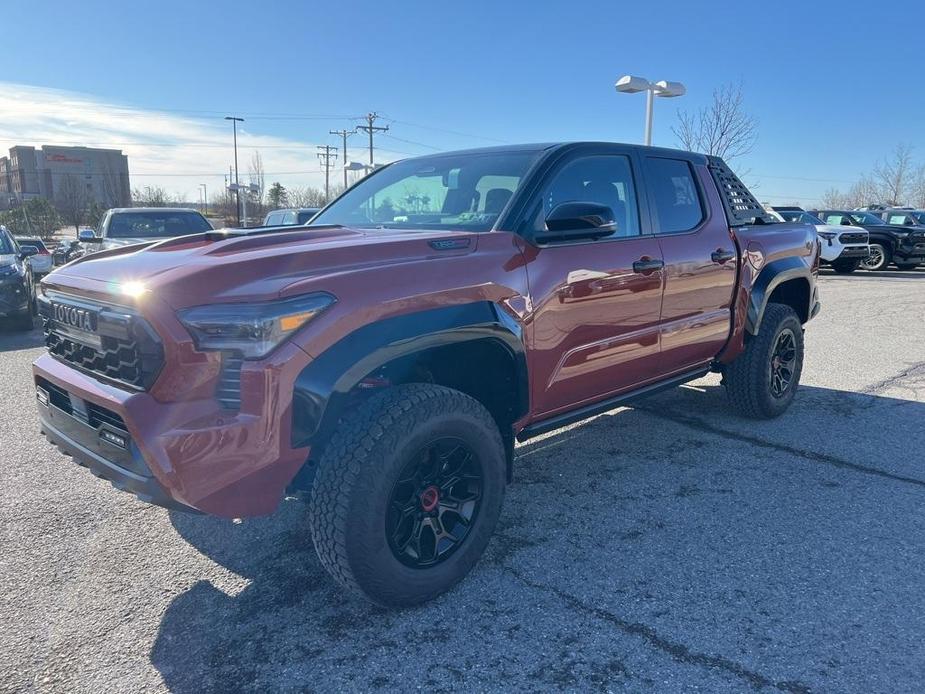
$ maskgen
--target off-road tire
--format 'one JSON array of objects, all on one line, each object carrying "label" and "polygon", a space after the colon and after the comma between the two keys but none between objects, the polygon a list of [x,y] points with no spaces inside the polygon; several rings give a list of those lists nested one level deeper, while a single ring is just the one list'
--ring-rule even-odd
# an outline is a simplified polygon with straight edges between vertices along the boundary
[{"label": "off-road tire", "polygon": [[[790,405],[798,386],[803,364],[803,330],[799,318],[790,306],[770,302],[765,309],[758,334],[747,339],[744,352],[726,367],[723,380],[730,402],[736,413],[755,419],[770,419],[781,415]],[[779,335],[789,329],[795,338],[796,362],[789,388],[779,397],[773,396],[771,388],[771,360]]]},{"label": "off-road tire", "polygon": [[[500,514],[506,484],[506,457],[501,435],[493,418],[478,401],[458,391],[432,384],[408,384],[388,388],[374,395],[341,421],[322,455],[310,495],[308,512],[312,539],[321,563],[338,582],[374,602],[389,607],[409,606],[425,602],[450,589],[469,572],[485,550]],[[474,453],[480,464],[483,478],[479,510],[467,534],[453,553],[432,567],[418,568],[404,565],[393,552],[386,534],[386,513],[395,483],[406,462],[432,440],[448,436],[462,440]]]},{"label": "off-road tire", "polygon": [[845,259],[837,259],[831,263],[831,265],[834,271],[839,274],[849,274],[857,270],[861,262],[861,258],[849,258]]},{"label": "off-road tire", "polygon": [[870,243],[871,255],[867,259],[861,259],[860,268],[871,271],[883,271],[887,269],[892,260],[892,250],[880,243]]}]

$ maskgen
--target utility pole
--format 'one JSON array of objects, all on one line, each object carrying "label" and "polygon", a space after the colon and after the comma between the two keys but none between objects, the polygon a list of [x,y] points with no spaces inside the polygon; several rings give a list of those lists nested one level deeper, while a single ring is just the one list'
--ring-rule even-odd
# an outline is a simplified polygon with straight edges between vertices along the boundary
[{"label": "utility pole", "polygon": [[[341,136],[343,145],[342,150],[343,157],[341,158],[345,168],[348,161],[347,146],[347,137],[356,132],[354,129],[353,131],[344,129],[345,130],[330,130],[329,134]],[[348,176],[347,169],[344,168],[343,174],[344,188],[345,190],[348,186]]]},{"label": "utility pole", "polygon": [[389,130],[389,126],[374,126],[374,123],[379,117],[376,112],[369,112],[366,116],[367,125],[362,125],[356,126],[356,130],[368,133],[369,141],[369,159],[370,169],[371,171],[374,163],[373,154],[373,136],[374,132],[385,132]]},{"label": "utility pole", "polygon": [[325,205],[329,200],[329,178],[330,170],[333,166],[333,162],[337,157],[336,147],[328,145],[318,146],[318,156],[325,170]]},{"label": "utility pole", "polygon": [[235,189],[236,203],[236,208],[237,224],[240,228],[241,222],[241,210],[239,190],[236,188],[239,186],[238,171],[238,161],[236,135],[236,126],[237,122],[244,122],[244,118],[230,116],[226,116],[224,120],[231,120],[233,124],[234,150],[234,172],[236,191]]}]

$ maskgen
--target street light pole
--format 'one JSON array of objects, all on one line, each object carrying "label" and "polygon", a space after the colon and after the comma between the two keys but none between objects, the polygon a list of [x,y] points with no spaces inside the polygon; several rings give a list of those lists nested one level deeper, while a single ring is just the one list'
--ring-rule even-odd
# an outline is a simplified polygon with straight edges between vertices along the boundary
[{"label": "street light pole", "polygon": [[241,222],[241,214],[240,193],[238,188],[239,184],[238,167],[238,161],[236,135],[236,126],[237,122],[244,122],[244,118],[230,116],[226,116],[224,120],[231,120],[233,124],[234,152],[235,184],[236,188],[235,192],[236,200],[236,210],[237,224],[240,228]]},{"label": "street light pole", "polygon": [[654,105],[654,97],[670,98],[682,96],[686,93],[686,88],[683,84],[678,82],[660,81],[653,83],[646,79],[637,76],[625,75],[616,82],[615,87],[618,92],[625,93],[636,93],[642,91],[646,91],[646,115],[644,135],[644,145],[651,146]]},{"label": "street light pole", "polygon": [[208,206],[207,189],[207,185],[204,183],[198,185],[202,189],[203,195],[203,202],[204,200],[203,208],[204,214],[208,216]]}]

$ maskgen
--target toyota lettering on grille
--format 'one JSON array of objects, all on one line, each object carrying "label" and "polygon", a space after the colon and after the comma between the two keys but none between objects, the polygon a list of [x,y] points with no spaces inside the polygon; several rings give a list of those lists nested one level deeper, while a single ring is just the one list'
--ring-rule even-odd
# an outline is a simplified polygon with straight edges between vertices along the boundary
[{"label": "toyota lettering on grille", "polygon": [[93,319],[93,315],[90,311],[72,306],[55,303],[53,306],[53,314],[56,322],[87,332],[92,333],[96,330]]}]

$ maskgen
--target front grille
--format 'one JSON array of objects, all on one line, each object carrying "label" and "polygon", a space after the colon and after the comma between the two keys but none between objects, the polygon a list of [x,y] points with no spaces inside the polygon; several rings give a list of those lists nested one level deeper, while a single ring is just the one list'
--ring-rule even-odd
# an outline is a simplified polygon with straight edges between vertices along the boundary
[{"label": "front grille", "polygon": [[93,305],[81,300],[81,307],[91,306],[93,310],[98,311],[98,336],[99,346],[88,344],[73,338],[66,329],[59,328],[52,316],[49,300],[42,298],[40,305],[46,347],[51,355],[68,364],[102,379],[115,382],[140,390],[146,390],[152,386],[163,364],[163,348],[157,334],[146,320],[129,308]]},{"label": "front grille", "polygon": [[36,379],[37,384],[47,392],[49,396],[49,402],[56,407],[69,414],[73,414],[73,409],[69,394],[62,388],[40,377]]},{"label": "front grille", "polygon": [[86,402],[86,408],[88,415],[89,424],[94,427],[98,427],[105,424],[112,428],[128,433],[128,429],[122,417],[115,412],[99,405],[90,402]]},{"label": "front grille", "polygon": [[839,236],[840,242],[844,244],[860,244],[868,242],[868,234],[864,233],[844,233]]},{"label": "front grille", "polygon": [[224,409],[239,410],[241,400],[241,369],[244,358],[235,352],[222,352],[222,368],[219,381],[216,390],[215,396]]}]

